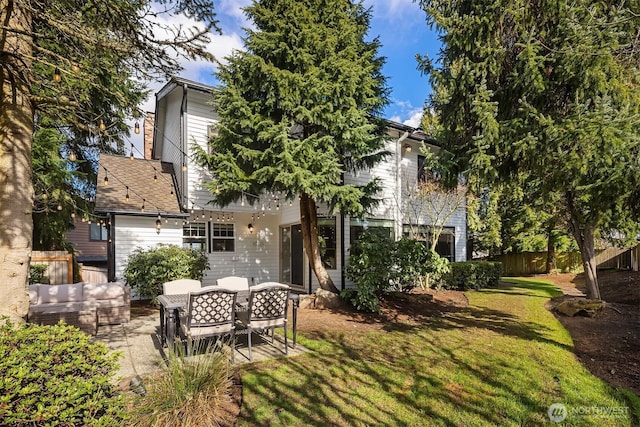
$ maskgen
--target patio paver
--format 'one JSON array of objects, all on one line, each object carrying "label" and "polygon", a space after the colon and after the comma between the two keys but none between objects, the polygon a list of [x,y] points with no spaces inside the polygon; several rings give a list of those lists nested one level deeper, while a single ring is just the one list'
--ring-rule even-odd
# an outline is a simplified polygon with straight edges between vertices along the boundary
[{"label": "patio paver", "polygon": [[[116,375],[116,379],[120,380],[151,373],[161,367],[167,354],[167,348],[162,348],[159,335],[159,314],[132,317],[128,324],[100,326],[95,339],[106,344],[109,349],[122,352],[123,356],[120,360],[120,368]],[[254,361],[258,361],[271,358],[284,357],[284,343],[281,336],[276,333],[275,344],[261,342],[254,336],[252,348]],[[235,358],[235,364],[249,363],[246,335],[238,334]],[[289,346],[288,355],[293,356],[301,354],[308,351],[298,343],[295,349]]]}]

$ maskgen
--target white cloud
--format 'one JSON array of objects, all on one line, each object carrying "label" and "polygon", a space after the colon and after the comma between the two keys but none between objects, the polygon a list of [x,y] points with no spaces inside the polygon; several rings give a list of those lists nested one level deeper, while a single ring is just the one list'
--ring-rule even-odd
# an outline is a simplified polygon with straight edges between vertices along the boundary
[{"label": "white cloud", "polygon": [[408,126],[415,128],[419,127],[423,114],[423,110],[424,109],[420,108],[418,109],[414,109],[414,110],[410,112],[409,118],[403,121],[402,123]]},{"label": "white cloud", "polygon": [[221,0],[216,3],[216,12],[221,21],[221,26],[224,26],[227,18],[232,18],[237,26],[245,27],[249,25],[249,23],[243,9],[251,4],[251,0]]},{"label": "white cloud", "polygon": [[389,120],[394,122],[401,123],[408,126],[415,128],[419,127],[422,118],[423,110],[421,109],[414,109],[414,110],[402,116],[397,114],[389,118]]},{"label": "white cloud", "polygon": [[391,116],[389,120],[407,125],[415,128],[419,127],[423,115],[424,109],[423,107],[415,107],[409,100],[400,100],[394,99],[389,107],[388,112]]}]

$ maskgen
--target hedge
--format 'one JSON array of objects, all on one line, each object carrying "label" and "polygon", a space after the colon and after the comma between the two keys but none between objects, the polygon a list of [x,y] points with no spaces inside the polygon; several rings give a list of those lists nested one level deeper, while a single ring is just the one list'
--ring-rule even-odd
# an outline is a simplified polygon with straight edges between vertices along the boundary
[{"label": "hedge", "polygon": [[469,262],[456,262],[450,264],[450,272],[443,277],[443,288],[448,289],[464,290],[473,289],[480,289],[495,286],[497,285],[502,275],[502,262],[480,261],[471,261]]}]

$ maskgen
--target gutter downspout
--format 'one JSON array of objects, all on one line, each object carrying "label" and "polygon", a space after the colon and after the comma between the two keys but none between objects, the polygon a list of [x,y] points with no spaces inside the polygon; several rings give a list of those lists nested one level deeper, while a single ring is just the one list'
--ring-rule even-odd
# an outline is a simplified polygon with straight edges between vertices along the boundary
[{"label": "gutter downspout", "polygon": [[396,151],[395,155],[396,159],[395,171],[396,185],[396,201],[394,211],[395,233],[395,239],[398,240],[402,235],[402,220],[401,213],[402,193],[401,172],[400,168],[401,164],[402,142],[409,136],[409,132],[405,131],[398,139],[396,145]]},{"label": "gutter downspout", "polygon": [[107,279],[110,283],[116,281],[115,272],[115,265],[116,261],[115,256],[115,216],[113,213],[109,213],[108,216],[107,241]]},{"label": "gutter downspout", "polygon": [[183,92],[180,110],[180,147],[183,164],[187,166],[187,171],[181,171],[182,191],[182,199],[181,207],[185,210],[189,210],[188,201],[188,177],[189,169],[186,144],[186,123],[185,114],[187,107],[187,99],[188,87],[186,83],[182,84]]}]

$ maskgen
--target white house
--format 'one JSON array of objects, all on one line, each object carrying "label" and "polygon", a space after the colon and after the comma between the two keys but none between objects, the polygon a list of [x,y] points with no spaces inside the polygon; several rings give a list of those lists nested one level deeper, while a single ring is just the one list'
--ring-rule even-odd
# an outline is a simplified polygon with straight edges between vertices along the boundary
[{"label": "white house", "polygon": [[[282,200],[278,194],[262,194],[253,205],[244,199],[223,209],[210,204],[211,195],[202,185],[210,179],[209,174],[193,162],[191,154],[193,143],[206,149],[208,137],[216,130],[217,116],[211,104],[213,87],[180,78],[172,78],[156,95],[156,107],[153,139],[145,143],[146,159],[131,160],[127,157],[101,156],[96,197],[96,211],[109,217],[109,251],[110,279],[120,279],[128,256],[136,247],[151,247],[161,242],[199,248],[207,252],[210,264],[202,285],[213,285],[217,278],[232,275],[247,277],[253,283],[276,281],[287,283],[301,291],[312,292],[318,287],[304,254],[297,201]],[[367,227],[386,227],[393,236],[399,237],[408,230],[402,207],[407,182],[415,182],[418,178],[422,143],[437,151],[437,144],[412,128],[398,123],[388,122],[388,140],[385,147],[393,154],[375,168],[345,178],[346,183],[364,183],[376,176],[384,183],[383,193],[378,196],[383,202],[364,220],[353,219],[343,215],[330,216],[320,208],[318,225],[327,245],[323,260],[336,286],[341,289],[350,285],[345,276],[351,242]],[[438,245],[438,252],[452,261],[467,260],[467,243],[466,210],[462,205],[447,221]],[[430,225],[426,217],[418,220],[426,229]],[[110,178],[108,187],[101,185],[106,175]],[[127,189],[129,193],[129,202],[125,202]]]}]

